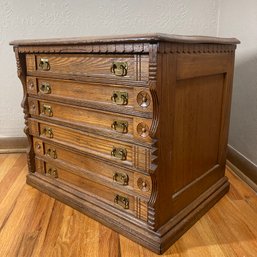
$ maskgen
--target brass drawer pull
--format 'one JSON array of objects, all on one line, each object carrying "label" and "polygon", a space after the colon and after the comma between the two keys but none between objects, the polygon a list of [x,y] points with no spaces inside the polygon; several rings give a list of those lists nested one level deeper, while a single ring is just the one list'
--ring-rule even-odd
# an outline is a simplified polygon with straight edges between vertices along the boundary
[{"label": "brass drawer pull", "polygon": [[46,151],[46,156],[47,156],[53,159],[57,159],[57,154],[56,149],[48,148]]},{"label": "brass drawer pull", "polygon": [[120,206],[125,209],[129,209],[129,199],[126,197],[121,196],[117,194],[114,199],[114,203],[119,205]]},{"label": "brass drawer pull", "polygon": [[119,148],[113,147],[113,148],[111,152],[111,156],[115,157],[116,158],[122,160],[126,160],[127,156],[127,150],[124,148]]},{"label": "brass drawer pull", "polygon": [[45,71],[46,71],[50,70],[50,66],[49,62],[47,58],[41,58],[39,64],[39,68],[40,68]]},{"label": "brass drawer pull", "polygon": [[128,133],[128,122],[124,121],[114,121],[111,126],[112,129],[120,133]]},{"label": "brass drawer pull", "polygon": [[50,94],[51,92],[51,88],[50,84],[43,82],[42,82],[39,89],[41,93],[46,94]]},{"label": "brass drawer pull", "polygon": [[128,63],[126,62],[113,62],[111,66],[111,71],[114,75],[119,76],[125,76],[127,75],[128,67]]},{"label": "brass drawer pull", "polygon": [[128,185],[129,178],[127,174],[123,173],[115,172],[113,175],[113,181],[119,183],[117,184],[125,185],[123,186]]},{"label": "brass drawer pull", "polygon": [[53,138],[53,132],[51,128],[45,127],[43,130],[42,134],[47,137],[49,138]]},{"label": "brass drawer pull", "polygon": [[128,94],[127,92],[113,91],[113,93],[111,97],[112,102],[118,105],[127,105],[128,103]]},{"label": "brass drawer pull", "polygon": [[58,173],[56,168],[48,168],[47,173],[46,171],[46,175],[50,176],[54,178],[58,178]]},{"label": "brass drawer pull", "polygon": [[43,104],[41,111],[41,115],[46,115],[44,116],[52,117],[53,115],[52,107],[49,105]]}]

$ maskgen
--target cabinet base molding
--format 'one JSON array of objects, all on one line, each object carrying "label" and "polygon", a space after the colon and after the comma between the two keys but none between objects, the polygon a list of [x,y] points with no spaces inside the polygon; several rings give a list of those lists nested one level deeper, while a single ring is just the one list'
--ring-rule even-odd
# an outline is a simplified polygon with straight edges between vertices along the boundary
[{"label": "cabinet base molding", "polygon": [[[137,219],[131,219],[131,216],[127,219],[122,218],[117,215],[117,210],[112,209],[109,205],[102,202],[98,202],[98,200],[90,196],[82,198],[80,195],[75,193],[76,190],[65,190],[65,187],[59,187],[55,184],[53,184],[46,178],[45,180],[32,173],[27,176],[27,183],[35,188],[83,213],[96,220],[102,224],[112,229],[158,254],[162,254],[195,223],[223,196],[229,191],[229,183],[226,177],[224,177],[206,191],[179,213],[156,231],[149,229],[146,224],[145,224]],[[138,222],[143,223],[138,227]]]},{"label": "cabinet base molding", "polygon": [[19,153],[26,152],[27,144],[28,146],[28,141],[26,137],[0,137],[0,153]]}]

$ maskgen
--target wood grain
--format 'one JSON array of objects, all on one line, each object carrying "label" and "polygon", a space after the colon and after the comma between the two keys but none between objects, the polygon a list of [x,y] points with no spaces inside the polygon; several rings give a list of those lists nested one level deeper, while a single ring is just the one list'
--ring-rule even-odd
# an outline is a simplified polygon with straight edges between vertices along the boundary
[{"label": "wood grain", "polygon": [[[140,55],[139,57],[132,55],[96,55],[70,54],[56,55],[52,54],[48,55],[32,55],[28,54],[30,55],[26,55],[27,73],[29,75],[38,75],[50,77],[57,77],[57,78],[61,75],[67,75],[80,76],[93,77],[100,78],[121,80],[130,81],[148,81],[148,55]],[[113,62],[126,62],[128,66],[127,73],[125,76],[117,76],[110,71]],[[48,60],[50,67],[48,71],[42,71],[39,66],[40,61],[42,58]]]},{"label": "wood grain", "polygon": [[[37,118],[39,117],[44,118],[49,121],[55,121],[63,123],[69,123],[76,127],[76,126],[88,128],[94,129],[99,131],[98,133],[104,130],[111,134],[116,134],[120,139],[133,137],[133,138],[141,141],[142,142],[151,143],[152,141],[150,136],[141,137],[137,131],[137,127],[139,123],[147,124],[149,128],[151,125],[151,119],[139,118],[127,115],[116,114],[104,111],[101,111],[87,108],[77,107],[72,105],[60,104],[56,104],[55,102],[45,101],[40,101],[35,98],[28,97],[29,111],[32,116]],[[123,133],[121,130],[112,128],[112,124],[116,122],[122,122],[127,124],[127,128]],[[51,108],[51,116],[44,112],[44,106]]]},{"label": "wood grain", "polygon": [[[59,143],[70,148],[79,150],[79,151],[94,155],[96,157],[101,157],[105,159],[119,164],[119,165],[127,167],[127,166],[136,168],[143,172],[148,173],[150,162],[149,156],[150,154],[150,149],[143,147],[122,142],[116,140],[112,140],[94,135],[86,133],[73,129],[66,128],[49,123],[37,121],[38,120],[31,119],[29,123],[30,125],[30,133],[35,136],[40,137],[46,140],[51,140],[52,142]],[[110,155],[113,147],[126,149],[127,155],[125,160],[121,160]],[[51,128],[53,133],[53,138],[47,138],[44,133],[44,128]]]},{"label": "wood grain", "polygon": [[[113,84],[87,83],[65,80],[52,79],[36,77],[27,76],[27,87],[28,93],[32,96],[38,95],[37,97],[47,100],[53,100],[65,103],[76,104],[79,106],[93,107],[97,109],[108,110],[120,113],[134,114],[137,116],[146,116],[151,117],[152,111],[152,107],[151,100],[148,108],[143,108],[136,103],[136,97],[139,92],[143,90],[151,96],[148,88],[143,89],[140,87],[131,87],[130,85],[126,85],[122,86]],[[119,105],[113,102],[111,98],[116,91],[124,92],[128,94],[128,101],[126,105]],[[40,89],[45,83],[49,85],[51,89],[50,93],[44,93]]]},{"label": "wood grain", "polygon": [[[126,169],[118,165],[107,163],[103,163],[102,160],[93,157],[88,155],[72,151],[56,145],[43,142],[40,139],[34,138],[34,149],[35,153],[41,160],[46,161],[51,163],[55,166],[65,169],[66,167],[81,175],[81,176],[97,182],[120,190],[126,192],[131,193],[131,190],[145,197],[149,198],[151,194],[151,182],[150,177],[143,174],[130,169]],[[122,174],[126,175],[128,179],[127,184],[123,184],[119,181],[113,179],[114,173]],[[138,184],[138,180],[143,181],[147,184],[147,189],[141,190]],[[55,151],[55,155],[54,157],[48,154],[49,148],[51,151]],[[37,167],[40,165],[36,165]]]},{"label": "wood grain", "polygon": [[[25,154],[2,155],[0,157],[0,188],[7,187],[0,195],[0,236],[1,244],[0,253],[1,257],[65,257],[94,257],[152,257],[159,256],[146,249],[71,208],[25,184],[25,178],[27,173],[26,158]],[[226,175],[230,178],[231,188],[228,194],[220,201],[174,244],[162,256],[171,257],[220,256],[224,257],[257,256],[257,229],[256,225],[257,213],[257,196],[255,192],[231,172],[227,170]]]}]

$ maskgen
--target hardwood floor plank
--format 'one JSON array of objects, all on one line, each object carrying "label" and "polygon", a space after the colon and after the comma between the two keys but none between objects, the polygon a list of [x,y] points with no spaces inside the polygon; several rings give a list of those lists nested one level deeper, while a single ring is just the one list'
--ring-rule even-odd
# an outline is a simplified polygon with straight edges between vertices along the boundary
[{"label": "hardwood floor plank", "polygon": [[100,225],[99,228],[99,243],[98,256],[111,257],[121,257],[120,241],[119,234],[112,230],[102,225]]},{"label": "hardwood floor plank", "polygon": [[[0,182],[3,179],[10,169],[21,155],[22,154],[0,154],[1,159],[0,160]],[[25,155],[22,155],[24,159],[25,157],[26,159]],[[22,164],[26,165],[25,162]],[[22,170],[22,167],[21,168]]]},{"label": "hardwood floor plank", "polygon": [[[20,173],[20,170],[26,167],[25,163],[26,159],[27,158],[23,155],[19,155],[21,156],[17,156],[17,158],[15,162],[14,162],[12,166],[6,165],[6,170],[5,175],[3,175],[1,180],[0,181],[0,204],[2,200],[6,195],[10,189],[13,185],[14,182]],[[1,166],[0,168],[1,170]]]},{"label": "hardwood floor plank", "polygon": [[20,194],[22,190],[25,186],[25,175],[27,172],[27,167],[25,167],[17,177],[15,181],[13,182],[12,186],[9,190],[7,194],[1,199],[0,204],[0,234],[1,232],[1,227],[2,229],[13,211],[16,205],[17,199]]},{"label": "hardwood floor plank", "polygon": [[[26,159],[25,155],[16,154],[0,155],[0,257],[7,257],[124,257],[156,257],[157,255],[82,214],[25,184],[25,179],[27,172]],[[239,257],[253,257],[257,256],[257,194],[246,184],[228,170],[227,175],[231,183],[231,188],[228,194],[223,198],[173,245],[162,255],[166,257]]]}]

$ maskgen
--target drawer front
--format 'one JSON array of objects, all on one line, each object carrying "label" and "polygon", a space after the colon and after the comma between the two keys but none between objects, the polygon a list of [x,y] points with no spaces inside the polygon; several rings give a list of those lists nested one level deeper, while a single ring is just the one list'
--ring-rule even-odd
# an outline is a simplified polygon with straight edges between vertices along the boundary
[{"label": "drawer front", "polygon": [[48,101],[38,100],[34,98],[28,98],[29,107],[29,111],[31,115],[40,116],[53,120],[69,123],[73,125],[83,126],[90,129],[98,130],[100,133],[103,132],[107,133],[108,130],[110,136],[117,137],[130,137],[132,136],[136,139],[147,142],[151,142],[152,140],[150,136],[149,136],[151,124],[151,119],[140,118],[131,116],[110,113],[110,112],[99,111],[87,108],[80,107],[57,103]]},{"label": "drawer front", "polygon": [[66,128],[61,126],[50,124],[52,123],[43,122],[33,119],[29,119],[29,130],[32,135],[58,143],[71,147],[92,155],[101,157],[112,161],[121,165],[132,167],[147,172],[150,170],[151,156],[151,148],[143,147],[128,143],[121,142],[117,140],[112,140],[102,137],[79,131],[75,129]]},{"label": "drawer front", "polygon": [[47,78],[46,79],[28,76],[27,79],[27,90],[30,95],[38,95],[38,96],[50,99],[57,99],[66,102],[81,104],[86,104],[90,107],[91,106],[98,108],[115,110],[118,112],[125,112],[129,113],[138,112],[147,113],[151,116],[153,109],[151,95],[148,88],[125,86],[122,87],[117,85],[97,84],[98,83],[93,84],[73,81],[52,79]]},{"label": "drawer front", "polygon": [[[109,204],[125,212],[133,215],[142,220],[147,221],[147,202],[143,201],[138,197],[133,196],[127,193],[122,192],[114,188],[111,188],[91,180],[87,179],[79,174],[68,169],[55,166],[48,162],[44,162],[43,160],[37,158],[35,159],[36,169],[36,173],[46,176],[50,179],[55,183],[67,185],[71,193],[73,188],[86,194],[91,196],[93,199],[96,198]],[[93,203],[96,202],[92,199]]]},{"label": "drawer front", "polygon": [[45,142],[37,138],[34,138],[34,151],[36,155],[61,167],[69,167],[69,169],[79,173],[86,178],[87,178],[114,188],[117,187],[124,191],[132,191],[145,197],[150,198],[152,186],[151,185],[151,180],[150,176],[144,175],[140,173],[127,169],[123,168],[119,165],[114,165],[92,157],[87,155],[78,153],[50,143]]},{"label": "drawer front", "polygon": [[82,77],[83,76],[89,78],[102,78],[120,81],[148,81],[149,59],[148,55],[102,55],[94,54],[96,55],[80,54],[27,54],[26,59],[27,71],[28,75],[33,74],[33,75],[37,74],[43,76],[57,77],[61,75]]},{"label": "drawer front", "polygon": [[[134,197],[129,195],[125,195],[125,194],[121,192],[111,188],[109,188],[93,181],[87,179],[66,169],[62,169],[55,166],[47,162],[42,163],[39,165],[40,161],[36,161],[36,171],[49,177],[53,179],[61,181],[67,183],[71,186],[77,187],[78,189],[86,192],[98,198],[105,200],[114,205],[115,205],[115,199],[117,195],[122,196],[126,199],[124,203],[120,203],[121,208],[125,210],[129,210],[134,212]],[[118,204],[117,202],[117,206],[119,206]]]}]

